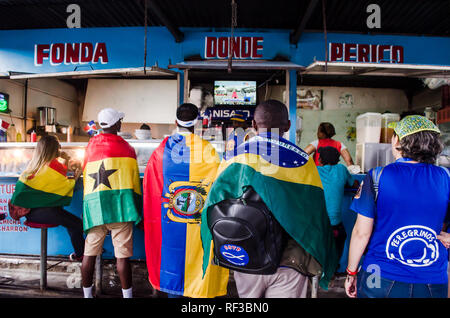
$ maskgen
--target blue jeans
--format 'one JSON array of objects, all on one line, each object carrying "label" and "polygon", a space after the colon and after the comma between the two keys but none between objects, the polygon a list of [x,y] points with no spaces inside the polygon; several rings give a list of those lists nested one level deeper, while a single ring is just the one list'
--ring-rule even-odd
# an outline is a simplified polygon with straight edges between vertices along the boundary
[{"label": "blue jeans", "polygon": [[407,283],[390,280],[379,276],[375,277],[373,273],[369,273],[362,270],[358,275],[357,282],[357,297],[360,298],[447,298],[448,288],[447,284],[427,284]]}]

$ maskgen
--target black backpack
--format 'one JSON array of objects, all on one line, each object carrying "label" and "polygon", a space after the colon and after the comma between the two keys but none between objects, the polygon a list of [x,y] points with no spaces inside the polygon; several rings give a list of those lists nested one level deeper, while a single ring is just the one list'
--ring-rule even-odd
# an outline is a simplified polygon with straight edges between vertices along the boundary
[{"label": "black backpack", "polygon": [[217,265],[240,272],[265,275],[273,274],[277,271],[284,248],[286,240],[286,235],[284,230],[270,212],[260,196],[256,193],[252,187],[249,187],[239,199],[228,199],[220,202],[213,206],[208,215],[208,226],[212,234],[214,245],[214,260]]}]

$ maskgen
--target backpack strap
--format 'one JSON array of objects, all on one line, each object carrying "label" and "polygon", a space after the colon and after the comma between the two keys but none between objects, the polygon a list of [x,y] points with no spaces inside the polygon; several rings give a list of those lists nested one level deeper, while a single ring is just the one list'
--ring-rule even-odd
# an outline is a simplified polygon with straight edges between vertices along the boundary
[{"label": "backpack strap", "polygon": [[443,169],[446,173],[449,178],[450,178],[450,172],[448,168],[447,167],[439,166],[438,167]]},{"label": "backpack strap", "polygon": [[379,183],[382,171],[383,171],[384,167],[377,167],[371,170],[371,175],[373,183],[373,187],[375,194],[375,202],[377,202],[378,195],[379,191]]}]

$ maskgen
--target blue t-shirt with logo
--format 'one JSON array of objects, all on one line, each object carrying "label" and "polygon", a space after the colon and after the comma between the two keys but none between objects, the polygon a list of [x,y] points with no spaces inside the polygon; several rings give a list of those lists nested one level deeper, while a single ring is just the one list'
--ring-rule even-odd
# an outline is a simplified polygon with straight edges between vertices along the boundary
[{"label": "blue t-shirt with logo", "polygon": [[362,267],[365,271],[374,272],[378,270],[379,276],[392,280],[410,283],[446,284],[448,280],[447,274],[448,252],[444,245],[435,237],[441,232],[444,222],[448,217],[448,212],[450,188],[450,175],[446,169],[434,165],[422,163],[409,163],[403,158],[383,168],[379,181],[378,196],[376,203],[373,182],[370,171],[361,185],[360,191],[352,202],[351,209],[361,215],[374,219],[374,225],[372,234]]},{"label": "blue t-shirt with logo", "polygon": [[319,166],[317,167],[323,187],[328,215],[332,226],[337,225],[341,222],[341,210],[342,200],[344,196],[344,189],[346,184],[350,186],[355,182],[345,166],[341,164],[337,164],[335,165],[331,165]]}]

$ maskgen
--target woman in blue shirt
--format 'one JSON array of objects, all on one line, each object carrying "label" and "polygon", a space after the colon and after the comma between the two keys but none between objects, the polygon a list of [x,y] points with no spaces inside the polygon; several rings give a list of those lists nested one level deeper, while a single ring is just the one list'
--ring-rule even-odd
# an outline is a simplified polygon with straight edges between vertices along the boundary
[{"label": "woman in blue shirt", "polygon": [[344,247],[347,235],[344,228],[341,215],[343,209],[341,209],[345,186],[354,187],[358,187],[358,181],[352,177],[345,166],[339,163],[340,157],[339,151],[333,147],[329,146],[317,149],[320,155],[319,160],[321,165],[317,167],[323,187],[324,191],[327,212],[331,223],[334,236],[339,257],[341,257]]},{"label": "woman in blue shirt", "polygon": [[[396,162],[381,169],[371,170],[361,185],[351,207],[358,215],[353,231],[350,245],[345,289],[348,296],[362,298],[368,297],[377,298],[387,297],[398,298],[412,298],[447,297],[447,281],[448,251],[438,238],[448,214],[450,187],[450,177],[447,169],[433,165],[443,146],[439,138],[440,132],[434,124],[423,116],[414,115],[406,117],[392,126],[395,132],[392,138],[392,150]],[[367,250],[361,269],[358,274],[358,265],[367,246]]]}]

